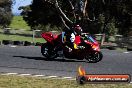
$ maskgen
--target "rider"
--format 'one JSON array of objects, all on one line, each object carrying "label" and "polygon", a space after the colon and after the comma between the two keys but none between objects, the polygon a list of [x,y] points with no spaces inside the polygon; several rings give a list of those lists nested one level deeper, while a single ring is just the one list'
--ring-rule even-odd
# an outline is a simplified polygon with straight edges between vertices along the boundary
[{"label": "rider", "polygon": [[62,43],[66,44],[66,47],[67,45],[71,52],[72,50],[73,49],[77,49],[77,47],[74,42],[75,38],[75,36],[81,36],[82,30],[81,26],[80,28],[80,23],[81,19],[79,15],[77,13],[76,15],[74,24],[75,25],[68,30],[67,28],[64,33],[63,31],[62,34]]},{"label": "rider", "polygon": [[78,49],[77,46],[74,41],[75,41],[75,36],[80,36],[82,32],[82,27],[81,29],[80,25],[75,25],[72,29],[65,32],[62,32],[62,43],[67,45],[66,46],[68,49],[69,47],[69,52],[73,51],[71,50],[74,49]]}]

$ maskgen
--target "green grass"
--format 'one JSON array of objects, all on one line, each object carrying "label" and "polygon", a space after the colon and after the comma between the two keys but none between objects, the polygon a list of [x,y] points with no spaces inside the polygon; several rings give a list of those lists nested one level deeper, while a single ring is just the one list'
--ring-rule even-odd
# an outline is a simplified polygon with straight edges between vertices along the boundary
[{"label": "green grass", "polygon": [[117,51],[122,52],[127,52],[127,49],[125,48],[116,48]]},{"label": "green grass", "polygon": [[14,16],[9,27],[11,27],[13,29],[19,29],[30,30],[30,28],[26,22],[24,21],[22,16]]},{"label": "green grass", "polygon": [[0,88],[132,88],[132,85],[130,84],[86,84],[82,85],[76,84],[78,83],[74,80],[58,79],[48,79],[32,77],[28,77],[12,76],[4,76],[0,75]]},{"label": "green grass", "polygon": [[[0,34],[0,41],[5,40],[19,41],[27,41],[32,42],[33,41],[32,37],[28,37],[17,35],[11,35],[7,34],[9,35],[4,34]],[[42,43],[46,41],[42,38],[35,38],[35,41],[33,42],[38,42]]]},{"label": "green grass", "polygon": [[[11,23],[9,27],[11,27],[10,33],[12,33],[10,34],[5,34],[4,34],[2,29],[0,29],[0,41],[5,40],[20,41],[26,41],[33,42],[33,38],[31,37],[21,36],[20,34],[32,35],[32,30],[31,32],[30,28],[25,21],[24,21],[22,16],[14,16]],[[45,42],[44,39],[40,38],[35,38],[34,42],[38,42],[42,43]],[[14,35],[10,35],[12,34],[13,34]]]}]

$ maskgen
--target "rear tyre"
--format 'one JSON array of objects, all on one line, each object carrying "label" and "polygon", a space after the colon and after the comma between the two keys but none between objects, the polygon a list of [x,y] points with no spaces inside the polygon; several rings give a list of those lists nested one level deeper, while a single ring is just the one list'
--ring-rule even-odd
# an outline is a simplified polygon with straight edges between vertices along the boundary
[{"label": "rear tyre", "polygon": [[103,56],[102,52],[98,51],[96,51],[96,52],[88,54],[85,58],[87,61],[87,62],[96,63],[102,60]]},{"label": "rear tyre", "polygon": [[52,45],[51,45],[47,43],[43,44],[41,47],[41,51],[42,55],[48,59],[53,59],[57,57],[56,51],[55,53],[53,46],[52,48]]}]

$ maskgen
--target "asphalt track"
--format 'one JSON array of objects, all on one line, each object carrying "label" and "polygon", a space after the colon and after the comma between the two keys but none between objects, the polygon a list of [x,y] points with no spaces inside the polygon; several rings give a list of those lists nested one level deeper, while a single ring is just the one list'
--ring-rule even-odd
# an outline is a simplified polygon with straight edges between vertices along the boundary
[{"label": "asphalt track", "polygon": [[87,74],[128,74],[132,75],[132,52],[125,52],[112,50],[102,49],[103,55],[104,55],[103,60],[97,63],[88,63],[84,61],[73,60],[69,59],[57,58],[54,60],[45,60],[45,58],[41,55],[39,46],[19,46],[15,47],[11,46],[5,46],[1,45],[0,48],[0,73],[20,73],[27,74],[46,75],[59,76],[72,77],[76,77],[78,67],[81,66],[85,69]]}]

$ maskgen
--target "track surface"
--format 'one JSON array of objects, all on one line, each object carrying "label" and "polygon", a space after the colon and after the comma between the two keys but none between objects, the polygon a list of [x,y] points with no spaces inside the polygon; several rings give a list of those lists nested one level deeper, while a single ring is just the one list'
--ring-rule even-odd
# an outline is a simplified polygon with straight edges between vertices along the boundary
[{"label": "track surface", "polygon": [[77,71],[77,70],[80,65],[86,69],[87,74],[128,74],[132,75],[132,52],[124,52],[112,50],[103,49],[102,51],[104,56],[102,61],[101,61],[97,63],[87,63],[84,61],[71,60],[67,59],[57,58],[56,59],[51,61],[49,60],[47,61],[43,59],[45,58],[41,55],[40,51],[40,47],[30,46],[25,47],[23,46],[14,47],[8,46],[0,46],[0,74],[1,72],[14,73],[19,73],[30,74],[45,75],[64,76],[76,77]]}]

